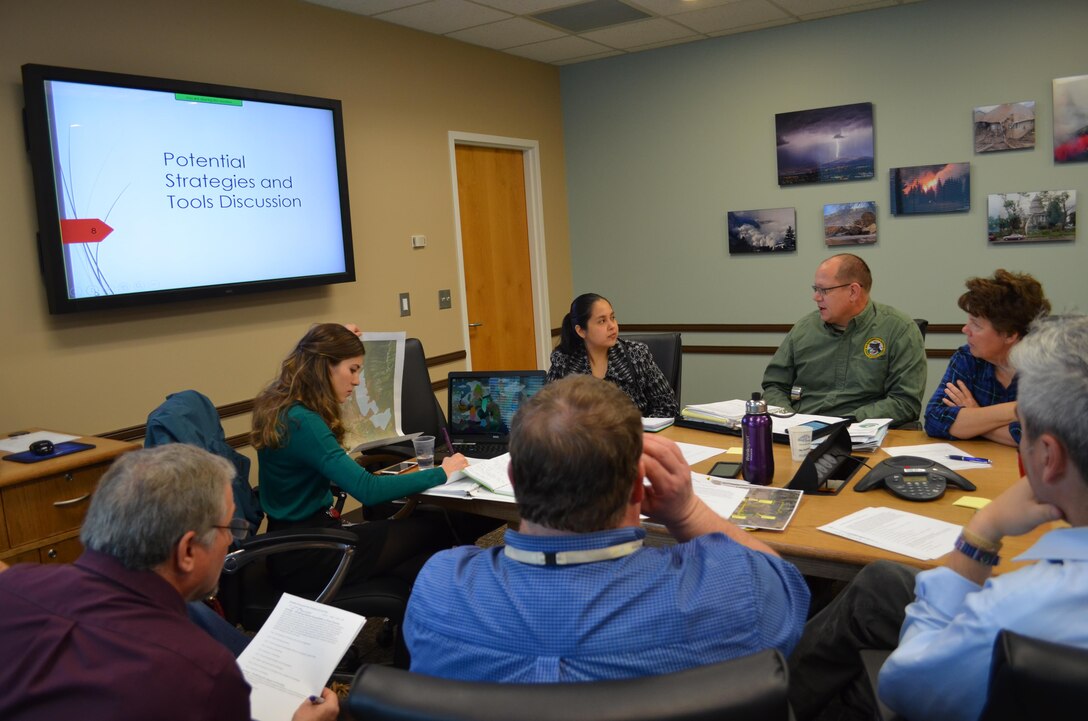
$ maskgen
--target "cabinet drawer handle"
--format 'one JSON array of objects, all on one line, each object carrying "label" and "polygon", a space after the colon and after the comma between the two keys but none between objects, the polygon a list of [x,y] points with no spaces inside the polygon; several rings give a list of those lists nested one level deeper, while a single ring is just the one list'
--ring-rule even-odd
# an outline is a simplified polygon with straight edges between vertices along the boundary
[{"label": "cabinet drawer handle", "polygon": [[89,493],[82,496],[75,498],[62,501],[58,501],[53,503],[54,507],[62,507],[71,506],[82,502],[88,499],[92,495]]},{"label": "cabinet drawer handle", "polygon": [[56,559],[58,554],[55,548],[50,548],[47,552],[47,554],[48,558],[52,559]]}]

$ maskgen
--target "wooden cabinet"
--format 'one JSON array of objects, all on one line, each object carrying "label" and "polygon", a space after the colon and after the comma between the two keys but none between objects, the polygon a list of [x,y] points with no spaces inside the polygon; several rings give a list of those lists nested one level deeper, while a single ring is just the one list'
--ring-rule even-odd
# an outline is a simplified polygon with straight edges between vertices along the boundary
[{"label": "wooden cabinet", "polygon": [[78,536],[79,529],[98,481],[116,457],[139,446],[132,444],[94,437],[81,437],[80,442],[95,445],[92,449],[30,464],[0,460],[0,559],[9,564],[23,562],[64,563],[74,561],[82,551]]}]

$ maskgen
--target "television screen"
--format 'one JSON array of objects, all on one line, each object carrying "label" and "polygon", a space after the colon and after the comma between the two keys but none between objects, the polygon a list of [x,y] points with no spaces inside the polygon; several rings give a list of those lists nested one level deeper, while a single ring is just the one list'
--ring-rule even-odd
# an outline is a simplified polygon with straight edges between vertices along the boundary
[{"label": "television screen", "polygon": [[23,68],[26,131],[38,209],[40,255],[50,312],[58,313],[353,281],[355,277],[340,101],[267,91],[27,64]]}]

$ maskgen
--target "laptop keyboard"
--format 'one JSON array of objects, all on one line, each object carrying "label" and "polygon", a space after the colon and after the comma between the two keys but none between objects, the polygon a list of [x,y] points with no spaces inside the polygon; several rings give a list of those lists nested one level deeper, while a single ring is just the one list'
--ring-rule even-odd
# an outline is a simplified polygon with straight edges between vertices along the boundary
[{"label": "laptop keyboard", "polygon": [[505,443],[487,442],[469,443],[459,443],[455,442],[453,445],[455,451],[463,454],[469,457],[487,459],[496,457],[508,452],[508,445]]}]

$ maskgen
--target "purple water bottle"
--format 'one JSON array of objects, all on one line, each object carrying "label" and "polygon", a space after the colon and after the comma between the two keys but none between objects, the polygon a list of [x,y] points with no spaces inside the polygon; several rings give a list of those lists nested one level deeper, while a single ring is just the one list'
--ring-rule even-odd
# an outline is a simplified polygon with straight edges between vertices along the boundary
[{"label": "purple water bottle", "polygon": [[745,480],[756,485],[770,485],[774,475],[774,461],[772,443],[772,421],[767,408],[766,402],[762,400],[760,393],[752,393],[752,399],[746,402],[746,412],[741,422],[743,455],[742,460],[742,473]]}]

